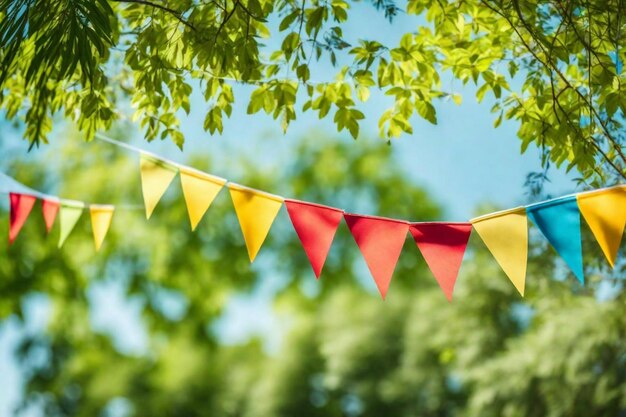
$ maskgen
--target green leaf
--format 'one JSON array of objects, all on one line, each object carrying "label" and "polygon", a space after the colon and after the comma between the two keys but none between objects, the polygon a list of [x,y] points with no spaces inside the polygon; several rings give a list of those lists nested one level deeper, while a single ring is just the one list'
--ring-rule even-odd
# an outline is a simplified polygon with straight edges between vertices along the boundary
[{"label": "green leaf", "polygon": [[356,90],[358,99],[363,102],[367,101],[370,95],[370,89],[362,85],[359,85]]},{"label": "green leaf", "polygon": [[300,16],[300,9],[295,9],[295,10],[288,14],[281,22],[279,26],[279,31],[283,31],[290,27],[290,26],[295,20],[297,18]]}]

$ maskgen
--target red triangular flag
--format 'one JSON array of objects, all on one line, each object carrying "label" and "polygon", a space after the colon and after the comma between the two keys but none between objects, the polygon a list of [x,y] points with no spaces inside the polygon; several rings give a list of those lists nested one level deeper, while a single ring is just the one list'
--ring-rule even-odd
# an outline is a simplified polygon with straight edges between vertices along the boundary
[{"label": "red triangular flag", "polygon": [[364,257],[370,271],[383,298],[385,298],[393,273],[401,252],[409,227],[409,223],[403,221],[387,218],[349,214],[343,215],[352,234]]},{"label": "red triangular flag", "polygon": [[472,229],[471,223],[416,223],[411,225],[410,230],[418,247],[448,300],[451,301],[454,287],[460,267]]},{"label": "red triangular flag", "polygon": [[42,210],[46,228],[47,233],[49,233],[53,225],[57,215],[60,205],[58,201],[53,200],[43,199],[42,202]]},{"label": "red triangular flag", "polygon": [[29,215],[36,201],[36,197],[29,195],[14,193],[10,193],[10,219],[9,240],[9,244],[12,244],[16,238]]},{"label": "red triangular flag", "polygon": [[311,203],[293,200],[285,200],[285,204],[290,218],[297,234],[301,242],[317,278],[319,278],[336,231],[343,215],[343,211],[339,209]]}]

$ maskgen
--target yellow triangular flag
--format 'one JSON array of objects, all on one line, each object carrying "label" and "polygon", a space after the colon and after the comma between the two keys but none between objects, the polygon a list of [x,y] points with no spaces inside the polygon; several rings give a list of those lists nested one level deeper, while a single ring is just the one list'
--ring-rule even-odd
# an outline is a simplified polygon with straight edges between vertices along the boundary
[{"label": "yellow triangular flag", "polygon": [[84,203],[72,201],[62,201],[60,207],[59,213],[60,223],[60,232],[58,246],[60,249],[77,223],[84,209]]},{"label": "yellow triangular flag", "polygon": [[91,221],[96,251],[99,251],[101,246],[110,226],[115,207],[114,206],[96,205],[91,205],[90,208]]},{"label": "yellow triangular flag", "polygon": [[522,296],[524,295],[528,250],[528,224],[525,208],[516,208],[469,220],[498,263]]},{"label": "yellow triangular flag", "polygon": [[580,210],[611,266],[614,267],[626,222],[626,187],[621,186],[595,192],[585,193],[577,195],[577,202]]},{"label": "yellow triangular flag", "polygon": [[194,230],[213,201],[226,182],[226,180],[185,167],[180,167],[180,176],[182,188],[187,207],[192,230]]},{"label": "yellow triangular flag", "polygon": [[283,202],[283,198],[234,184],[228,185],[235,209],[242,231],[251,263],[254,260],[268,233],[274,220],[278,213]]},{"label": "yellow triangular flag", "polygon": [[142,153],[140,157],[140,164],[142,187],[146,213],[146,217],[149,219],[159,201],[178,172],[178,168],[166,162]]}]

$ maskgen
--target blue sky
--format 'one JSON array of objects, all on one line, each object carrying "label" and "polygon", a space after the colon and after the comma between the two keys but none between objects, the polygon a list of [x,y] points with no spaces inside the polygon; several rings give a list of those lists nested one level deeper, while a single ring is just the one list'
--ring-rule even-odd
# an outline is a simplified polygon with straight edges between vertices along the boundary
[{"label": "blue sky", "polygon": [[[540,170],[539,151],[531,147],[524,155],[520,155],[520,142],[516,136],[517,124],[505,121],[498,129],[493,129],[492,100],[488,98],[478,105],[473,97],[474,89],[450,82],[450,88],[463,94],[464,100],[460,107],[447,100],[437,104],[439,125],[434,125],[417,118],[413,118],[414,134],[392,141],[394,160],[415,183],[425,187],[445,209],[445,220],[465,220],[476,215],[476,207],[481,203],[488,202],[504,208],[526,203],[524,184],[526,173]],[[134,132],[133,144],[155,152],[165,157],[182,162],[200,149],[225,159],[243,154],[255,155],[260,163],[270,165],[279,164],[286,158],[296,158],[295,149],[304,133],[334,134],[335,128],[331,120],[319,120],[314,113],[299,114],[285,135],[280,129],[280,123],[263,114],[246,115],[247,99],[253,87],[235,85],[235,95],[239,101],[230,120],[224,121],[224,135],[212,137],[201,129],[208,105],[198,95],[194,95],[191,114],[182,121],[186,142],[184,153],[168,142],[148,144],[143,141],[139,132]],[[218,327],[225,340],[234,343],[241,341],[255,331],[274,336],[276,332],[267,301],[273,289],[262,287],[254,294],[234,298]],[[138,313],[140,306],[124,302],[117,286],[105,284],[89,292],[95,306],[92,319],[95,327],[113,329],[121,327],[129,350],[140,350],[143,342]],[[346,31],[348,38],[368,37],[370,33],[363,33],[363,22],[367,22],[368,32],[375,31],[375,37],[388,44],[394,45],[404,33],[415,30],[420,21],[402,14],[390,27],[381,16],[365,4],[355,8]],[[0,374],[3,387],[0,391],[0,417],[8,416],[20,392],[20,378],[12,357],[12,350],[20,331],[13,318],[0,324]],[[374,91],[369,101],[360,108],[367,115],[361,126],[362,137],[352,145],[361,146],[361,141],[374,141],[383,146],[388,146],[376,137],[378,118],[389,103],[388,98]],[[38,331],[46,320],[46,301],[36,298],[28,302],[28,331]],[[571,175],[552,169],[547,191],[554,195],[565,194],[575,190]],[[27,144],[9,130],[2,138],[4,149],[10,149],[9,154],[26,152]],[[237,168],[226,163],[218,165],[216,174],[237,182]],[[318,65],[312,79],[330,80],[336,70],[327,65]],[[52,137],[53,147],[64,140],[61,127]],[[353,140],[343,131],[339,140]],[[106,310],[113,313],[113,317],[102,314]],[[0,181],[0,189],[8,185]]]}]

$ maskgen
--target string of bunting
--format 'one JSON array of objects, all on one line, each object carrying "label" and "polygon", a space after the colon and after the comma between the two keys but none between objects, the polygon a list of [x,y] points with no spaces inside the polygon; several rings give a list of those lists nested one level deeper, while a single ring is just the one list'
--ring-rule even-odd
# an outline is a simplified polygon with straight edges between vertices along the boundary
[{"label": "string of bunting", "polygon": [[226,185],[231,196],[251,262],[255,259],[282,205],[286,207],[290,219],[313,269],[315,276],[319,278],[336,231],[343,217],[363,256],[383,299],[386,295],[407,234],[410,232],[429,267],[448,300],[452,299],[453,291],[471,232],[475,230],[521,295],[524,296],[528,250],[528,218],[536,224],[549,242],[563,258],[580,282],[584,283],[580,221],[582,214],[611,265],[614,266],[626,222],[626,186],[618,186],[566,196],[547,201],[481,216],[466,222],[410,222],[403,220],[349,213],[337,208],[282,197],[230,182],[225,179],[201,172],[131,146],[100,135],[98,139],[139,153],[143,196],[148,219],[175,176],[179,174],[192,228],[194,230],[220,190]]},{"label": "string of bunting", "polygon": [[[584,284],[581,236],[581,215],[589,226],[610,265],[614,267],[626,222],[626,184],[574,194],[542,202],[488,214],[463,222],[411,222],[404,220],[350,213],[341,209],[304,201],[286,198],[244,186],[166,159],[102,135],[96,135],[98,139],[140,154],[140,174],[146,219],[150,218],[158,203],[178,174],[192,230],[196,228],[220,191],[226,186],[231,197],[251,263],[256,258],[283,203],[296,233],[311,264],[315,276],[319,279],[337,229],[343,218],[360,250],[383,299],[386,295],[407,234],[411,235],[447,299],[451,301],[458,274],[472,230],[476,231],[502,269],[522,296],[524,295],[528,253],[528,218],[534,223],[572,271],[580,283]],[[34,204],[34,200],[11,194],[10,241],[14,240]],[[94,225],[94,237],[98,249],[110,224],[112,209],[106,214],[97,215]],[[62,222],[61,245],[69,233],[63,223],[74,226],[82,208],[67,204]]]},{"label": "string of bunting", "polygon": [[1,176],[9,180],[14,186],[10,188],[27,191],[9,191],[1,190],[0,192],[8,194],[10,214],[9,219],[9,245],[13,244],[16,239],[38,200],[41,204],[41,210],[47,234],[49,234],[58,216],[60,233],[57,247],[61,248],[75,227],[85,210],[89,210],[95,249],[99,251],[110,227],[115,209],[133,210],[141,207],[130,205],[95,204],[86,202],[66,199],[42,193],[24,185],[6,174],[0,172]]}]

